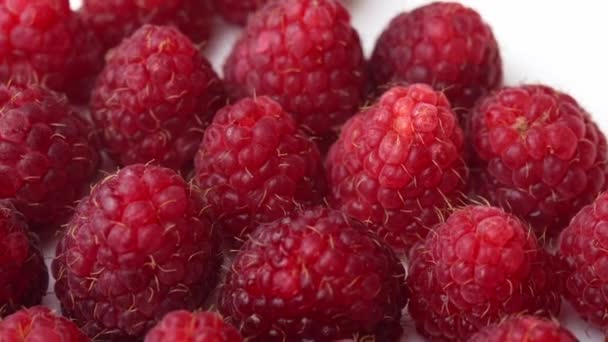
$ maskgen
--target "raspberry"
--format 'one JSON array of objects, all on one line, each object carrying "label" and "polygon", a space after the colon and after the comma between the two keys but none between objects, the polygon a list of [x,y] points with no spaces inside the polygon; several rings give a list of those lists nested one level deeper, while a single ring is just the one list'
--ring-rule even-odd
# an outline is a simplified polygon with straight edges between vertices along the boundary
[{"label": "raspberry", "polygon": [[241,25],[245,24],[249,15],[261,7],[270,0],[215,0],[215,7],[221,16],[227,21]]},{"label": "raspberry", "polygon": [[375,335],[379,341],[394,341],[401,333],[400,321],[401,310],[406,304],[403,267],[388,247],[367,232],[362,224],[349,220],[342,213],[324,208],[317,208],[275,221],[257,230],[238,253],[224,283],[220,288],[219,305],[220,311],[237,326],[245,338],[257,341],[330,341],[342,338],[351,338],[354,334]]},{"label": "raspberry", "polygon": [[521,87],[505,88],[482,100],[473,111],[470,135],[476,152],[476,192],[493,203],[507,209],[530,223],[537,234],[551,237],[558,234],[581,207],[589,203],[606,187],[607,159],[606,139],[587,113],[569,96],[547,87],[538,85],[526,85]]},{"label": "raspberry", "polygon": [[268,95],[278,101],[296,120],[313,134],[326,139],[333,134],[333,130],[356,112],[366,95],[367,85],[366,64],[358,34],[350,25],[348,11],[336,0],[286,0],[270,2],[250,17],[246,30],[233,49],[224,66],[224,73],[227,85],[232,96],[237,98],[259,95]]},{"label": "raspberry", "polygon": [[69,104],[65,96],[37,86],[16,86],[0,85],[0,198],[10,199],[13,203],[27,218],[34,230],[48,230],[63,222],[71,212],[70,206],[80,198],[90,179],[94,176],[98,162],[98,154],[90,136],[91,128]]},{"label": "raspberry", "polygon": [[224,322],[223,318],[217,314],[209,312],[199,312],[193,313],[186,311],[176,311],[168,314],[146,335],[145,342],[168,342],[172,341],[191,342],[199,341],[200,342],[208,341],[221,342],[240,342],[244,340],[236,329],[230,325]]},{"label": "raspberry", "polygon": [[578,340],[573,334],[566,329],[560,326],[559,323],[531,316],[510,318],[504,321],[499,324],[488,327],[475,334],[468,342],[519,342],[523,341],[530,342],[577,342]]},{"label": "raspberry", "polygon": [[52,269],[56,280],[55,289],[64,313],[75,320],[89,336],[110,340],[142,338],[149,329],[168,312],[179,309],[194,309],[200,306],[214,286],[220,262],[217,237],[210,221],[202,215],[201,195],[172,170],[155,166],[137,164],[127,167],[108,177],[93,188],[90,195],[81,201],[58,246]]},{"label": "raspberry", "polygon": [[209,38],[211,30],[213,17],[209,0],[84,0],[81,14],[87,26],[97,33],[106,49],[116,46],[125,38],[133,34],[137,29],[146,24],[165,25],[174,26],[197,43],[203,45]]},{"label": "raspberry", "polygon": [[478,13],[457,3],[437,2],[403,13],[394,18],[377,42],[370,64],[375,83],[379,86],[393,82],[418,83],[427,83],[444,92],[459,114],[463,114],[460,109],[467,109],[473,106],[476,100],[490,91],[500,86],[502,82],[502,64],[499,49],[491,29],[482,19]]},{"label": "raspberry", "polygon": [[430,227],[437,223],[451,202],[459,202],[468,177],[468,170],[462,158],[463,144],[463,134],[445,96],[425,85],[413,85],[408,87],[394,87],[384,94],[377,104],[364,110],[345,124],[338,142],[331,148],[326,164],[334,204],[351,216],[365,222],[375,223],[378,234],[394,248],[406,250],[426,235]]},{"label": "raspberry", "polygon": [[31,232],[24,218],[9,201],[0,200],[0,252],[0,307],[0,318],[7,314],[11,313],[23,306],[31,306],[39,303],[46,291],[48,284],[48,273],[40,251],[38,238]]},{"label": "raspberry", "polygon": [[408,284],[412,299],[409,306],[409,311],[419,332],[431,338],[464,341],[472,334],[486,326],[499,321],[505,316],[523,313],[558,314],[560,306],[560,294],[557,286],[558,280],[553,272],[555,261],[537,242],[530,230],[516,218],[501,209],[481,206],[468,206],[454,212],[445,223],[438,225],[434,233],[428,235],[427,240],[413,248],[410,258]]},{"label": "raspberry", "polygon": [[70,10],[68,0],[0,0],[0,81],[22,84],[39,83],[54,90],[65,92],[76,102],[86,102],[92,79],[103,65],[103,56],[101,47],[93,32],[86,30],[77,16]]},{"label": "raspberry", "polygon": [[208,128],[195,161],[196,168],[195,181],[205,195],[204,200],[211,216],[218,220],[227,237],[242,240],[262,223],[266,223],[282,217],[300,207],[321,203],[325,188],[322,163],[319,151],[313,141],[304,133],[299,131],[291,116],[282,110],[279,104],[267,97],[259,97],[252,99],[244,99],[219,111]]},{"label": "raspberry", "polygon": [[91,341],[88,337],[81,332],[76,325],[64,317],[58,316],[48,308],[42,306],[38,306],[27,309],[23,309],[7,317],[0,322],[0,340],[4,342],[14,342],[21,341],[25,342],[48,341],[75,342],[87,342]]},{"label": "raspberry", "polygon": [[93,93],[92,105],[93,117],[102,131],[103,139],[112,157],[124,165],[154,161],[162,165],[176,169],[187,169],[191,164],[201,140],[206,123],[223,102],[223,91],[220,82],[207,60],[203,58],[190,40],[174,28],[145,25],[108,54],[106,66],[99,78]]}]

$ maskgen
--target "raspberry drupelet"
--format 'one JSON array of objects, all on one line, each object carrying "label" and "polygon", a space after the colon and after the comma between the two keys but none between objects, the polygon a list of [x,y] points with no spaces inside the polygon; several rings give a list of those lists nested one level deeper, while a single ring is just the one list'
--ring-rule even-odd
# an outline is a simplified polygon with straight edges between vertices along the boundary
[{"label": "raspberry drupelet", "polygon": [[222,317],[218,314],[210,312],[190,312],[181,310],[169,313],[152,329],[148,333],[145,338],[145,342],[210,342],[242,342],[243,340],[239,332],[232,326],[224,321]]},{"label": "raspberry drupelet", "polygon": [[192,310],[200,306],[214,287],[221,261],[218,236],[210,221],[202,215],[201,194],[172,170],[156,166],[136,164],[124,168],[103,180],[93,188],[90,195],[81,201],[58,245],[52,269],[56,281],[55,290],[64,313],[75,320],[89,336],[110,340],[138,340],[168,312],[181,309]]},{"label": "raspberry drupelet", "polygon": [[345,124],[339,139],[330,150],[326,163],[327,172],[332,194],[332,204],[361,221],[373,223],[372,228],[377,229],[377,233],[395,249],[407,251],[412,245],[423,238],[452,204],[458,205],[462,199],[468,177],[468,170],[463,160],[463,133],[445,96],[426,85],[413,85],[406,87],[395,87],[386,92],[375,105],[365,109]]},{"label": "raspberry drupelet", "polygon": [[321,158],[316,145],[304,132],[299,129],[291,116],[283,110],[278,103],[267,97],[261,97],[244,99],[219,111],[207,129],[195,161],[195,180],[204,195],[203,199],[206,205],[206,210],[212,218],[218,220],[225,236],[230,239],[244,240],[259,225],[281,218],[299,208],[321,203],[326,189]]},{"label": "raspberry drupelet", "polygon": [[578,339],[569,331],[563,327],[557,322],[533,316],[510,317],[498,324],[493,325],[483,329],[471,337],[467,342],[519,342],[523,341],[530,342],[578,342]]},{"label": "raspberry drupelet", "polygon": [[25,308],[7,317],[0,321],[0,341],[5,342],[90,342],[91,340],[73,323],[67,319],[56,314],[50,308],[40,306],[29,308]]},{"label": "raspberry drupelet", "polygon": [[607,156],[606,139],[586,111],[580,107],[572,97],[548,87],[540,85],[524,85],[519,87],[505,88],[480,101],[473,111],[468,135],[474,146],[475,192],[492,203],[506,209],[529,222],[539,236],[556,237],[582,206],[592,202],[595,197],[606,188]]},{"label": "raspberry drupelet", "polygon": [[249,15],[271,0],[214,0],[215,7],[219,13],[226,21],[241,25],[245,24]]}]

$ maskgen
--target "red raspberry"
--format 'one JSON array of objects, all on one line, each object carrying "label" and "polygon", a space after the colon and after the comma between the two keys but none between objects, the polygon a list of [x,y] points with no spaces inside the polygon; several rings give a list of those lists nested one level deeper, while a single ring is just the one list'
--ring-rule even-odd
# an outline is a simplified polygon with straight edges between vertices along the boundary
[{"label": "red raspberry", "polygon": [[211,30],[213,17],[209,0],[84,0],[81,13],[87,25],[97,33],[106,49],[116,46],[125,38],[133,34],[137,29],[146,24],[175,26],[196,43],[203,45],[209,38]]},{"label": "red raspberry", "polygon": [[47,289],[48,283],[48,274],[39,247],[39,242],[37,236],[30,232],[24,217],[19,213],[9,201],[0,200],[0,302],[0,318],[7,314],[11,313],[23,306],[30,306],[39,304]]},{"label": "red raspberry", "polygon": [[330,151],[326,165],[335,204],[348,214],[360,220],[377,224],[377,233],[394,248],[407,250],[415,243],[426,236],[428,228],[439,222],[440,217],[450,206],[450,202],[460,201],[468,176],[468,171],[462,158],[463,144],[463,134],[445,96],[425,85],[413,85],[408,87],[395,87],[384,94],[377,104],[362,111],[344,126],[339,140]]},{"label": "red raspberry", "polygon": [[482,19],[478,13],[457,3],[436,2],[396,16],[379,39],[370,63],[373,77],[378,86],[393,82],[418,83],[427,83],[444,92],[459,114],[461,109],[471,108],[477,99],[501,85],[502,81],[502,64],[499,49],[491,29]]},{"label": "red raspberry", "polygon": [[499,324],[488,327],[475,334],[468,342],[519,342],[523,341],[530,342],[578,342],[578,339],[570,332],[566,329],[560,326],[558,322],[551,321],[532,316],[524,316],[507,319]]},{"label": "red raspberry", "polygon": [[300,207],[320,203],[324,194],[325,186],[322,163],[319,151],[313,141],[304,133],[299,130],[290,115],[283,111],[279,104],[267,97],[259,97],[252,99],[245,99],[219,111],[205,133],[204,139],[196,158],[196,170],[195,181],[205,195],[204,200],[211,216],[218,220],[227,237],[242,240],[262,223],[270,222],[280,218]]},{"label": "red raspberry", "polygon": [[570,96],[541,85],[525,85],[525,86],[503,89],[481,101],[473,111],[470,135],[477,155],[476,193],[485,197],[492,203],[508,209],[519,217],[528,221],[539,235],[555,236],[562,230],[581,207],[591,202],[606,187],[607,161],[608,157],[605,137],[587,113]]},{"label": "red raspberry", "polygon": [[172,170],[159,167],[138,164],[127,167],[108,177],[93,188],[90,195],[81,201],[58,246],[52,269],[56,279],[55,290],[65,314],[75,319],[87,334],[111,340],[142,338],[149,329],[168,312],[178,309],[194,309],[200,306],[214,286],[220,262],[217,237],[210,221],[200,214],[203,209],[199,193]]},{"label": "red raspberry", "polygon": [[48,342],[52,341],[71,342],[87,342],[91,341],[74,323],[63,317],[59,316],[52,312],[48,307],[38,306],[27,309],[23,309],[11,315],[0,321],[0,340],[4,342]]},{"label": "red raspberry", "polygon": [[227,21],[241,25],[245,24],[249,15],[261,7],[270,0],[215,0],[215,7],[221,16]]},{"label": "red raspberry", "polygon": [[351,338],[354,334],[375,335],[379,341],[395,340],[401,333],[400,321],[401,310],[406,304],[403,266],[387,246],[370,234],[362,224],[347,219],[342,213],[323,208],[317,208],[273,222],[256,231],[238,253],[223,285],[220,290],[219,309],[230,321],[234,322],[246,339],[256,341],[329,341],[342,338]]},{"label": "red raspberry", "polygon": [[154,161],[177,170],[190,167],[201,140],[206,123],[223,102],[223,92],[220,82],[207,60],[203,58],[192,42],[175,28],[145,25],[108,54],[105,68],[97,81],[92,100],[93,117],[102,131],[103,139],[113,157],[124,165]]},{"label": "red raspberry", "polygon": [[468,206],[453,213],[446,222],[437,226],[434,233],[428,235],[426,242],[415,247],[410,257],[408,284],[412,299],[409,306],[409,311],[420,333],[432,338],[464,341],[472,334],[486,326],[499,321],[505,316],[524,313],[558,314],[560,306],[560,295],[553,270],[555,263],[551,255],[538,245],[534,234],[515,217],[498,208],[479,206]]},{"label": "red raspberry", "polygon": [[209,312],[199,312],[193,313],[186,311],[176,311],[168,314],[146,335],[145,342],[171,342],[175,341],[186,342],[203,342],[207,341],[220,342],[240,342],[244,340],[236,329],[230,325],[224,322],[223,318],[217,314]]},{"label": "red raspberry", "polygon": [[14,204],[29,220],[34,230],[49,230],[53,225],[62,223],[73,210],[69,207],[80,197],[95,173],[98,162],[98,155],[90,136],[91,128],[69,104],[66,96],[35,86],[14,86],[0,85],[0,198],[10,199]]},{"label": "red raspberry", "polygon": [[236,44],[224,67],[225,78],[232,96],[236,98],[259,95],[268,95],[276,100],[313,134],[325,138],[338,126],[355,113],[366,96],[366,65],[358,35],[350,25],[348,11],[336,0],[286,0],[271,2],[250,17],[245,33]]}]

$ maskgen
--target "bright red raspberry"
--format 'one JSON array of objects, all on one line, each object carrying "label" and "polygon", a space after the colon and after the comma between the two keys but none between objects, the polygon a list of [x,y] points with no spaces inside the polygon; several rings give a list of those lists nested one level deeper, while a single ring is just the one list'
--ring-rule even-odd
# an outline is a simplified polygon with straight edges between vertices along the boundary
[{"label": "bright red raspberry", "polygon": [[454,212],[446,221],[435,228],[434,233],[428,235],[427,240],[413,249],[410,258],[408,283],[411,299],[409,311],[416,324],[417,330],[424,335],[436,339],[463,341],[483,327],[499,321],[505,316],[524,313],[558,314],[560,306],[560,295],[557,277],[554,273],[555,260],[538,243],[530,229],[515,217],[498,208],[479,206],[468,206]]},{"label": "bright red raspberry", "polygon": [[482,100],[473,110],[470,137],[473,141],[476,158],[476,192],[491,202],[510,211],[530,223],[538,235],[556,236],[564,228],[581,207],[591,202],[606,187],[607,161],[608,157],[605,137],[584,109],[571,97],[548,87],[539,85],[526,85],[518,87],[505,88]]},{"label": "bright red raspberry", "polygon": [[475,334],[468,342],[520,342],[524,341],[529,342],[578,342],[578,339],[569,331],[561,326],[556,322],[541,318],[532,316],[524,316],[520,317],[509,318],[502,322],[488,327]]},{"label": "bright red raspberry", "polygon": [[221,16],[227,21],[241,25],[245,24],[249,15],[255,11],[260,8],[265,4],[269,2],[269,0],[215,0],[215,7]]},{"label": "bright red raspberry", "polygon": [[[39,304],[47,289],[48,283],[48,273],[40,250],[37,236],[30,231],[24,217],[14,207],[10,201],[0,199],[0,318],[17,310],[21,307]],[[0,341],[3,337],[0,333]]]},{"label": "bright red raspberry", "polygon": [[10,199],[13,203],[26,217],[34,230],[49,230],[62,223],[72,211],[71,207],[76,200],[80,199],[90,180],[95,174],[99,158],[91,135],[92,129],[69,103],[65,96],[37,86],[14,86],[0,85],[0,198]]},{"label": "bright red raspberry", "polygon": [[408,87],[395,87],[384,94],[378,103],[364,110],[345,124],[339,140],[330,151],[326,164],[334,204],[351,216],[365,222],[375,223],[378,234],[394,248],[407,250],[416,242],[425,237],[430,227],[436,224],[452,203],[458,203],[462,196],[468,176],[468,171],[463,159],[463,134],[445,96],[425,85],[413,85]]},{"label": "bright red raspberry", "polygon": [[314,142],[298,128],[291,116],[283,110],[279,104],[267,97],[259,97],[252,99],[244,99],[219,111],[206,132],[195,162],[195,181],[205,195],[206,208],[212,218],[219,221],[221,228],[227,237],[242,240],[262,223],[267,223],[283,217],[298,208],[321,203],[325,192],[324,173],[320,154]]},{"label": "bright red raspberry", "polygon": [[189,39],[174,28],[145,25],[107,54],[107,63],[94,88],[92,103],[93,118],[101,129],[104,142],[113,158],[124,165],[153,162],[178,170],[189,168],[203,136],[203,132],[207,122],[223,102],[223,89],[219,80],[208,62]]},{"label": "bright red raspberry", "polygon": [[63,317],[56,315],[51,309],[42,306],[38,306],[27,309],[23,309],[11,315],[0,321],[0,341],[7,342],[72,342],[89,342],[91,341],[74,323]]},{"label": "bright red raspberry", "polygon": [[55,290],[65,314],[75,320],[89,336],[110,340],[131,340],[140,338],[168,312],[180,309],[194,310],[200,306],[214,287],[220,261],[217,235],[210,221],[202,215],[201,194],[172,170],[156,166],[138,164],[126,167],[102,181],[93,188],[90,195],[82,200],[60,241],[52,267],[56,279]]},{"label": "bright red raspberry", "polygon": [[239,332],[232,326],[224,321],[222,317],[216,313],[206,312],[190,312],[181,310],[172,312],[168,314],[152,329],[148,333],[145,338],[145,342],[172,342],[176,341],[185,342],[205,342],[209,341],[218,342],[241,342],[243,340]]},{"label": "bright red raspberry", "polygon": [[137,29],[146,24],[174,26],[198,44],[204,45],[209,38],[212,26],[213,17],[211,7],[210,0],[84,0],[81,14],[87,26],[97,33],[106,49],[116,46],[125,38],[133,34]]},{"label": "bright red raspberry", "polygon": [[404,285],[404,269],[389,247],[382,243],[361,224],[350,220],[342,213],[324,208],[317,208],[275,221],[257,230],[238,253],[224,283],[220,288],[219,307],[228,320],[236,325],[247,340],[258,341],[330,341],[355,335],[375,335],[378,341],[393,341],[401,334],[400,320],[401,310],[407,303]]},{"label": "bright red raspberry", "polygon": [[366,64],[357,32],[351,26],[349,12],[336,0],[287,0],[271,2],[249,18],[246,30],[233,49],[224,66],[224,73],[231,95],[237,98],[260,95],[268,95],[278,101],[302,125],[312,133],[323,138],[333,134],[333,130],[356,112],[366,96],[367,84]]},{"label": "bright red raspberry", "polygon": [[408,12],[403,13],[394,18],[377,42],[370,64],[372,77],[378,87],[390,83],[427,83],[444,92],[457,112],[462,114],[460,109],[467,109],[473,106],[476,100],[490,91],[500,86],[502,82],[502,64],[498,45],[489,26],[485,23],[477,12],[458,3],[436,2]]}]

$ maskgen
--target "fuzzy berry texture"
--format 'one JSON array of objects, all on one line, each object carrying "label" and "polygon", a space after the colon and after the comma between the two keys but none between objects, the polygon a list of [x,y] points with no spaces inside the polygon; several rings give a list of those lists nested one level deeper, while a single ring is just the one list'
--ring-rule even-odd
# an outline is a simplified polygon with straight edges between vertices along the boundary
[{"label": "fuzzy berry texture", "polygon": [[471,337],[468,342],[519,342],[523,341],[530,342],[578,342],[578,339],[568,330],[560,326],[558,322],[532,316],[522,316],[507,319],[501,323],[485,328]]},{"label": "fuzzy berry texture", "polygon": [[50,230],[55,225],[63,223],[71,212],[75,201],[80,198],[95,173],[99,158],[94,141],[91,137],[92,129],[69,103],[65,96],[37,86],[14,86],[0,85],[0,198],[10,199],[13,203],[26,217],[34,230]]},{"label": "fuzzy berry texture", "polygon": [[14,207],[9,200],[0,200],[0,252],[0,307],[0,319],[5,315],[13,312],[23,306],[27,307],[38,304],[48,288],[48,273],[40,250],[37,236],[30,231],[24,217]]},{"label": "fuzzy berry texture", "polygon": [[267,97],[258,97],[253,99],[244,99],[219,111],[206,131],[195,162],[195,181],[205,195],[206,211],[218,222],[226,237],[242,240],[262,223],[267,223],[285,216],[296,209],[321,203],[325,192],[324,172],[319,150],[313,140],[298,128],[292,117],[282,109],[278,103]]},{"label": "fuzzy berry texture", "polygon": [[0,0],[0,9],[0,81],[22,84],[37,83],[58,91],[65,92],[76,102],[86,102],[92,84],[92,80],[103,65],[102,48],[94,33],[86,29],[78,16],[71,12],[68,0]]},{"label": "fuzzy berry texture", "polygon": [[238,331],[232,326],[224,321],[220,315],[210,312],[190,312],[182,310],[169,313],[146,335],[145,342],[171,342],[175,341],[186,342],[242,342],[243,339]]},{"label": "fuzzy berry texture", "polygon": [[49,308],[41,306],[37,306],[27,309],[23,309],[7,317],[0,321],[0,341],[7,342],[90,342],[91,340],[73,323],[67,319],[56,314]]},{"label": "fuzzy berry texture", "polygon": [[408,285],[411,296],[409,311],[419,332],[430,338],[463,341],[483,327],[499,321],[505,316],[524,313],[558,315],[561,300],[557,277],[554,271],[556,261],[538,243],[530,229],[515,217],[498,208],[479,206],[468,206],[454,212],[445,222],[436,227],[435,233],[429,235],[426,241],[413,249],[410,258]]},{"label": "fuzzy berry texture", "polygon": [[526,85],[513,88],[505,88],[482,100],[474,110],[472,115],[469,134],[474,146],[475,153],[476,193],[494,204],[507,209],[530,223],[539,236],[546,234],[550,237],[558,235],[580,208],[589,203],[607,186],[607,150],[605,137],[584,109],[571,97],[548,87],[539,85]]},{"label": "fuzzy berry texture", "polygon": [[146,24],[174,26],[189,37],[197,44],[204,45],[209,38],[211,32],[213,15],[210,0],[84,0],[80,13],[86,25],[98,35],[105,49],[109,49],[117,45],[125,38],[129,36],[142,26]]},{"label": "fuzzy berry texture", "polygon": [[366,64],[358,34],[351,26],[349,14],[338,0],[288,0],[270,2],[250,17],[245,31],[234,47],[224,66],[224,74],[230,94],[237,98],[259,95],[268,95],[278,101],[296,120],[314,135],[327,139],[336,134],[334,130],[356,112],[366,96],[367,85]]},{"label": "fuzzy berry texture", "polygon": [[394,18],[377,42],[370,64],[371,74],[378,87],[392,83],[427,83],[444,92],[457,112],[460,113],[473,106],[476,100],[490,91],[500,86],[502,82],[502,64],[498,45],[489,26],[485,23],[477,12],[458,3],[436,2],[408,12],[403,13]]},{"label": "fuzzy berry texture", "polygon": [[217,235],[210,221],[200,214],[203,208],[199,193],[172,170],[155,166],[138,164],[127,167],[108,177],[92,189],[91,194],[80,202],[60,241],[52,267],[53,274],[56,279],[55,290],[64,313],[75,320],[89,336],[106,340],[139,339],[168,312],[180,309],[192,310],[200,306],[214,286],[220,262]]},{"label": "fuzzy berry texture", "polygon": [[401,335],[400,321],[401,310],[406,304],[403,266],[388,247],[367,231],[362,224],[350,220],[342,213],[324,208],[316,208],[271,223],[256,231],[238,253],[224,283],[220,288],[219,303],[220,312],[226,316],[228,321],[234,323],[248,341],[331,341],[337,339],[371,335],[376,337],[378,341],[392,341]]},{"label": "fuzzy berry texture", "polygon": [[463,133],[445,96],[426,85],[413,85],[408,87],[395,87],[386,92],[376,104],[364,110],[346,123],[338,141],[330,150],[326,163],[327,172],[332,194],[332,203],[348,214],[362,221],[371,223],[381,237],[396,249],[407,250],[416,242],[424,238],[431,227],[439,222],[440,218],[452,204],[459,205],[468,177],[468,171],[463,159]]},{"label": "fuzzy berry texture", "polygon": [[145,25],[108,53],[106,66],[97,81],[92,98],[93,118],[100,129],[103,140],[112,157],[123,165],[152,162],[178,170],[190,167],[203,135],[204,128],[211,117],[224,102],[222,84],[208,62],[189,39],[173,27]]},{"label": "fuzzy berry texture", "polygon": [[215,0],[215,8],[218,12],[226,21],[240,25],[244,25],[247,21],[249,15],[271,0]]}]

